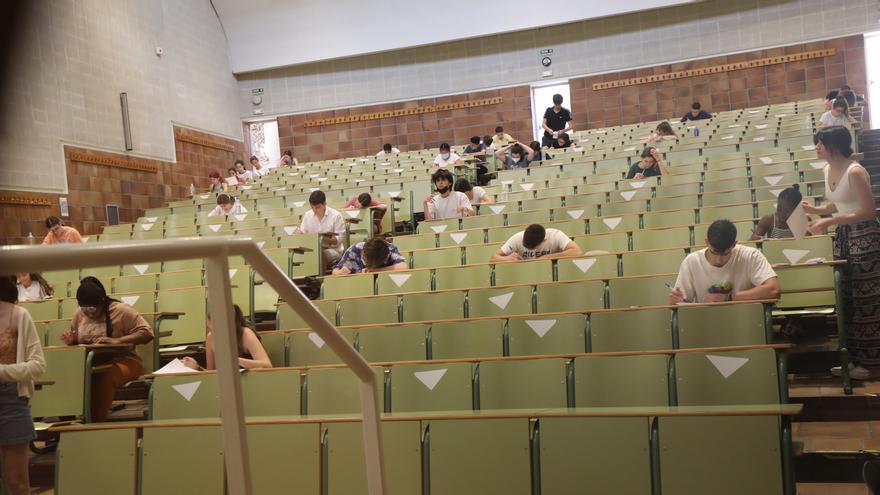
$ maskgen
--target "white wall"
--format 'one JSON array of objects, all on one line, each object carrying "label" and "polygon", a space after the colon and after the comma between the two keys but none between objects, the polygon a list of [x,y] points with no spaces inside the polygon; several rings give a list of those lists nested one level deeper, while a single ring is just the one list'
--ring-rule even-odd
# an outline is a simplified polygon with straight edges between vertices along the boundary
[{"label": "white wall", "polygon": [[542,5],[532,0],[507,0],[503,2],[481,2],[470,0],[447,0],[434,4],[408,0],[365,1],[361,0],[300,0],[293,2],[286,0],[213,0],[230,42],[230,60],[234,73],[241,73],[444,42],[571,22],[704,0],[631,0],[566,2],[564,6]]},{"label": "white wall", "polygon": [[[208,0],[34,0],[35,18],[16,48],[9,90],[2,97],[4,128],[0,141],[4,161],[0,171],[0,189],[52,192],[65,192],[67,183],[61,141],[119,151],[124,149],[118,93],[127,91],[135,154],[173,161],[175,157],[172,127],[173,122],[241,139],[241,125],[235,109],[236,83],[228,64],[226,41],[219,22]],[[161,59],[155,55],[156,45],[165,49]]]},{"label": "white wall", "polygon": [[[285,114],[409,99],[529,83],[541,80],[540,49],[553,48],[553,79],[592,74],[787,44],[877,30],[880,17],[880,2],[876,0],[709,0],[704,3],[475,39],[260,72],[239,76],[239,110],[242,117],[252,116],[251,88],[265,88],[262,107],[266,115]],[[455,12],[453,18],[462,20],[465,12]]]}]

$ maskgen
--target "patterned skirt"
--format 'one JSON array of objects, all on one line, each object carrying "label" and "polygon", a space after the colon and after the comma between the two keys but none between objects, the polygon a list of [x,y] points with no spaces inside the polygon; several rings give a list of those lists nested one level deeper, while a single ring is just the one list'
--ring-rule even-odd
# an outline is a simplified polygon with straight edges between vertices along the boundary
[{"label": "patterned skirt", "polygon": [[845,259],[848,263],[841,268],[841,285],[843,300],[844,320],[848,335],[848,346],[854,362],[866,367],[880,367],[880,220],[874,219],[864,222],[838,226],[834,242],[834,259]]}]

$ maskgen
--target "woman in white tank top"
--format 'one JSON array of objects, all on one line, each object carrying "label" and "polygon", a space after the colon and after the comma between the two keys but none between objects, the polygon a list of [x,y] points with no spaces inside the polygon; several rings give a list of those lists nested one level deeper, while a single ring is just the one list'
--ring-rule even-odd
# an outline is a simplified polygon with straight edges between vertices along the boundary
[{"label": "woman in white tank top", "polygon": [[[817,156],[828,161],[825,170],[825,193],[827,201],[823,206],[815,207],[806,202],[802,203],[807,214],[833,215],[813,220],[809,225],[810,232],[817,234],[825,233],[830,226],[836,226],[834,245],[834,258],[847,260],[847,264],[841,267],[841,287],[843,295],[844,322],[848,333],[848,342],[853,361],[849,369],[850,378],[867,379],[880,375],[880,224],[877,217],[868,173],[862,166],[850,159],[852,138],[848,129],[838,126],[819,129],[815,137]],[[842,370],[838,367],[832,369],[832,373],[839,376]]]}]

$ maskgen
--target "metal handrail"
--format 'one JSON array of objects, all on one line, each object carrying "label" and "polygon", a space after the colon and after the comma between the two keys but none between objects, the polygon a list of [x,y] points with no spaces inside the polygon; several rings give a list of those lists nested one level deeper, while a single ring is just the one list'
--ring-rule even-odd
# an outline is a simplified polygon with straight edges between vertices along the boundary
[{"label": "metal handrail", "polygon": [[380,418],[379,385],[368,363],[294,284],[257,246],[251,238],[219,236],[116,242],[112,243],[55,245],[51,246],[7,246],[0,248],[0,274],[9,275],[24,272],[34,272],[200,258],[205,260],[208,292],[208,307],[213,321],[220,405],[227,479],[230,493],[248,495],[252,493],[249,455],[238,364],[236,335],[228,270],[228,256],[241,256],[343,361],[359,379],[363,417],[363,431],[368,491],[369,495],[385,495],[385,480]]}]

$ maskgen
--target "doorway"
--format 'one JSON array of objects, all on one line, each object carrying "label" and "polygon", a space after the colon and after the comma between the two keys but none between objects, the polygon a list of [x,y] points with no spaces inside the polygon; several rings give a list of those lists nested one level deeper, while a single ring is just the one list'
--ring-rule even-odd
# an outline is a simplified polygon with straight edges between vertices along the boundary
[{"label": "doorway", "polygon": [[248,124],[248,136],[251,153],[258,158],[264,167],[274,167],[280,160],[281,153],[279,144],[278,125],[276,120],[268,120],[266,121],[252,122]]},{"label": "doorway", "polygon": [[553,106],[552,98],[554,94],[560,94],[563,98],[563,106],[571,110],[570,91],[569,83],[566,79],[565,81],[560,81],[548,82],[532,85],[532,105],[533,127],[534,140],[541,141],[544,131],[542,126],[543,116],[547,108]]},{"label": "doorway", "polygon": [[880,128],[880,31],[865,34],[865,45],[866,67],[868,82],[868,99],[870,118],[870,129],[876,129]]}]

